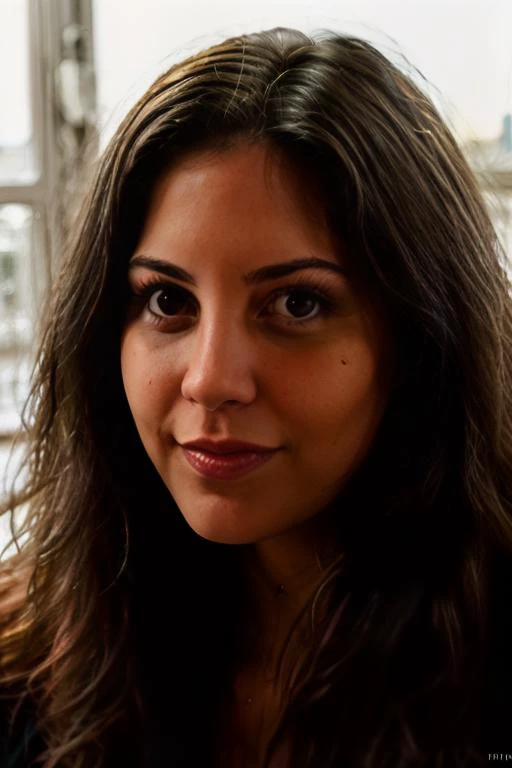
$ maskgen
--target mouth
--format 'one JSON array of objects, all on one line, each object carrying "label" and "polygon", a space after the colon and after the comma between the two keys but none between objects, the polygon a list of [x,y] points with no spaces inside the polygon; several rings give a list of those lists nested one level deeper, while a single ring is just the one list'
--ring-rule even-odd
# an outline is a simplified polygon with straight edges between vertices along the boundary
[{"label": "mouth", "polygon": [[183,453],[190,466],[202,476],[210,478],[226,480],[239,478],[252,472],[270,461],[280,449],[269,451],[242,451],[219,454],[196,448],[187,448],[182,446]]}]

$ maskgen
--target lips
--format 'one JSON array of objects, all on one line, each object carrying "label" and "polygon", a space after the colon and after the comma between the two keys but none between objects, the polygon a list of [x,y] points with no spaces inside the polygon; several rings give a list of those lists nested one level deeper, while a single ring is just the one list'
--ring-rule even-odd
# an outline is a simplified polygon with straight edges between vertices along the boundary
[{"label": "lips", "polygon": [[214,441],[207,439],[199,439],[181,444],[183,448],[211,454],[220,455],[246,453],[266,453],[273,452],[277,449],[245,441],[231,440]]},{"label": "lips", "polygon": [[190,465],[200,474],[205,477],[228,480],[241,477],[255,470],[272,459],[279,449],[251,451],[246,449],[241,451],[225,453],[207,451],[191,448],[189,444],[182,446],[184,455]]}]

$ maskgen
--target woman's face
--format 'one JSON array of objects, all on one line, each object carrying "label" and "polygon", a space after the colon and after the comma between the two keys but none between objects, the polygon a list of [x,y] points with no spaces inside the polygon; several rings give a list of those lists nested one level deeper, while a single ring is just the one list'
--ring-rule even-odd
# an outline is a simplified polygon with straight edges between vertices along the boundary
[{"label": "woman's face", "polygon": [[[225,151],[192,153],[166,173],[155,188],[141,237],[130,261],[129,280],[133,293],[122,337],[121,364],[126,395],[144,447],[189,525],[201,536],[218,543],[255,543],[296,529],[326,508],[368,451],[388,399],[391,358],[387,327],[381,314],[344,274],[345,253],[328,227],[321,206],[307,191],[307,183],[276,150],[260,145],[241,144]],[[212,463],[207,452],[186,451],[181,444],[201,439],[247,441],[273,450],[262,463],[254,453]]]}]

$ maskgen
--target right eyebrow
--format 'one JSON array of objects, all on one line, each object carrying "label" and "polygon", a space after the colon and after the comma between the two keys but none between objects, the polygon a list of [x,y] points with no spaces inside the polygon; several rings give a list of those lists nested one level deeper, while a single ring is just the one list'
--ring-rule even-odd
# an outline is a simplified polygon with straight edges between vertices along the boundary
[{"label": "right eyebrow", "polygon": [[167,276],[195,286],[197,286],[197,282],[193,276],[185,270],[165,260],[150,258],[140,255],[133,258],[129,264],[129,270],[139,267],[146,268],[158,272]]}]

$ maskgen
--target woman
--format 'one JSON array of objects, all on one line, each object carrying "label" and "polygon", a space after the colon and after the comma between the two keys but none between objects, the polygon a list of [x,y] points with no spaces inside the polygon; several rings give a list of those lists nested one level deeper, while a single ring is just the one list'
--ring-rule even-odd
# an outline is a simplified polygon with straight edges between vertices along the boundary
[{"label": "woman", "polygon": [[485,766],[493,754],[512,752],[506,659],[511,520],[511,301],[503,257],[474,178],[456,144],[427,97],[374,48],[362,40],[331,34],[314,40],[293,30],[277,29],[229,40],[182,62],[158,79],[124,120],[103,158],[49,305],[27,423],[27,486],[10,501],[12,509],[26,502],[28,540],[3,568],[2,681],[5,694],[8,765],[23,765],[41,753],[45,766],[348,766]]}]

